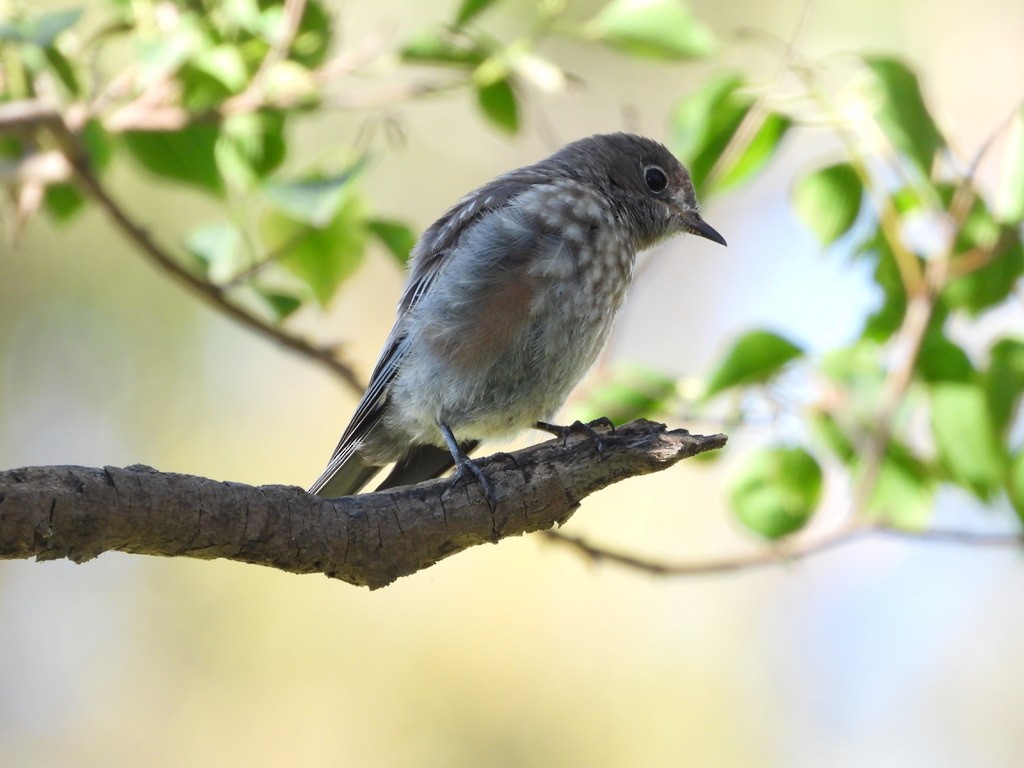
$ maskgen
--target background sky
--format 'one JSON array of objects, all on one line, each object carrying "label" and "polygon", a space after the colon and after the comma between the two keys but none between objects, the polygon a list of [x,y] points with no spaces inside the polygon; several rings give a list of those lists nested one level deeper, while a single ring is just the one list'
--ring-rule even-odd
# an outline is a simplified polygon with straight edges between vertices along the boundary
[{"label": "background sky", "polygon": [[[375,594],[316,576],[299,577],[239,564],[105,555],[87,564],[0,562],[0,763],[6,766],[482,766],[984,767],[1017,764],[1023,751],[1024,669],[1018,652],[1024,632],[1024,566],[1018,553],[874,540],[787,567],[689,579],[660,579],[588,563],[536,536],[475,548]],[[318,475],[356,401],[324,372],[249,335],[160,276],[92,211],[66,230],[36,221],[17,250],[0,243],[0,464],[146,465],[244,482],[308,484]],[[756,325],[779,329],[818,350],[848,339],[874,298],[861,274],[837,257],[822,255],[793,219],[787,201],[792,180],[834,151],[820,134],[795,133],[773,169],[738,194],[714,200],[704,215],[730,241],[728,250],[692,237],[663,246],[634,288],[612,344],[613,359],[648,361],[679,375],[700,375],[734,334]],[[693,7],[726,43],[721,60],[697,66],[653,66],[566,42],[544,52],[584,77],[587,85],[567,97],[533,97],[524,136],[507,139],[485,128],[467,97],[457,96],[396,108],[409,140],[404,148],[380,157],[365,186],[375,210],[425,226],[467,190],[580,136],[629,127],[663,140],[672,104],[724,61],[767,79],[779,64],[772,50],[751,40],[749,30],[789,39],[803,7],[796,1],[703,2]],[[1024,96],[1024,6],[1017,0],[933,3],[928,0],[820,1],[810,15],[800,50],[812,57],[883,51],[907,58],[922,72],[928,95],[962,155],[968,157]],[[729,461],[711,467],[690,462],[658,475],[627,481],[586,500],[567,529],[627,550],[684,560],[719,556],[756,548],[728,517],[721,486]],[[390,325],[402,277],[388,257],[375,252],[326,318],[307,318],[307,329],[345,342],[346,354],[366,374]],[[138,219],[167,242],[217,215],[197,196],[155,187],[134,168],[113,167],[109,183]],[[378,2],[337,4],[348,41],[385,26],[401,38],[450,13],[455,3]],[[359,133],[359,116],[329,112],[293,134],[293,162],[331,160]],[[974,522],[965,497],[944,497],[940,519]],[[495,29],[514,29],[526,6],[513,4],[495,17]],[[1007,510],[994,510],[981,523],[1005,526]],[[578,3],[572,13],[586,19],[600,3]]]}]

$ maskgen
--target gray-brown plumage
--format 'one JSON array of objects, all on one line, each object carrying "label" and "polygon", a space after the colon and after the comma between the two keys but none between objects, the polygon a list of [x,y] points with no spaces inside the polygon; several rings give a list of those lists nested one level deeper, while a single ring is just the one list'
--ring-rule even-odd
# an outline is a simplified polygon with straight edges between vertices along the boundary
[{"label": "gray-brown plumage", "polygon": [[642,137],[621,133],[595,136],[569,144],[544,161],[505,174],[463,198],[427,230],[413,251],[408,281],[398,306],[398,316],[365,392],[328,465],[310,491],[325,497],[348,495],[361,489],[384,464],[398,462],[380,488],[408,484],[435,477],[457,464],[460,475],[475,474],[490,497],[486,478],[466,455],[483,439],[505,438],[552,418],[600,352],[630,282],[636,253],[665,238],[687,231],[725,245],[725,240],[701,219],[689,173],[663,145]]}]

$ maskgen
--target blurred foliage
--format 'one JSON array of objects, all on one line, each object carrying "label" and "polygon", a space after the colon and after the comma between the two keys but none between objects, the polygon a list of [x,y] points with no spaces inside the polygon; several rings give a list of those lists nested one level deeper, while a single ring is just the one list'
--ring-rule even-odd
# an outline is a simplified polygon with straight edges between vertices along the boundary
[{"label": "blurred foliage", "polygon": [[[809,126],[834,132],[841,150],[827,164],[809,170],[792,190],[792,211],[825,249],[869,264],[878,299],[855,340],[816,356],[770,330],[751,330],[732,343],[700,388],[689,387],[660,372],[631,367],[617,369],[591,391],[584,410],[619,421],[684,412],[689,416],[716,416],[742,429],[751,400],[766,399],[777,412],[796,416],[796,436],[776,434],[742,461],[730,495],[739,521],[767,539],[793,534],[811,520],[828,482],[846,483],[857,513],[913,529],[926,524],[938,488],[957,485],[987,505],[1009,502],[1024,519],[1024,461],[1019,412],[1024,385],[1024,335],[949,334],[951,323],[969,331],[1019,296],[1024,268],[1024,109],[1011,119],[998,191],[991,196],[974,183],[975,164],[954,155],[913,68],[896,58],[867,57],[853,63],[841,87],[826,86],[814,61],[788,67],[800,86],[800,98],[776,99],[772,84],[751,84],[742,72],[720,71],[679,101],[668,120],[671,147],[689,167],[703,202],[746,184],[770,163],[793,132]],[[384,51],[334,57],[340,23],[316,0],[103,0],[101,24],[85,33],[81,8],[0,19],[0,102],[9,106],[39,98],[56,105],[92,172],[101,177],[114,156],[124,156],[159,183],[184,185],[208,197],[216,214],[183,238],[182,267],[279,328],[297,313],[327,307],[364,261],[371,243],[403,266],[416,239],[400,216],[379,216],[360,192],[360,179],[373,168],[366,151],[353,147],[346,157],[298,172],[283,173],[291,124],[331,101],[327,91]],[[557,92],[574,78],[540,52],[544,39],[559,36],[666,63],[708,58],[718,48],[715,37],[681,0],[611,0],[586,22],[568,22],[565,1],[545,0],[534,6],[528,34],[507,41],[488,31],[488,20],[502,0],[462,0],[452,17],[400,42],[397,67],[435,78],[408,88],[403,100],[464,91],[494,129],[512,134],[523,130],[524,96],[531,88]],[[34,158],[68,150],[43,128],[13,124],[0,126],[0,154],[15,212],[8,223],[15,234],[41,211],[62,225],[88,204],[69,173],[36,178],[22,172]],[[123,70],[104,72],[104,50],[127,44],[135,55]],[[935,237],[915,238],[923,225]]]},{"label": "blurred foliage", "polygon": [[[726,424],[745,425],[752,402],[768,400],[779,423],[782,415],[795,417],[800,444],[770,428],[769,445],[747,453],[733,481],[731,502],[742,525],[769,540],[792,534],[811,520],[820,499],[824,465],[833,469],[828,478],[849,488],[851,514],[914,530],[927,526],[939,488],[961,487],[985,505],[1010,503],[1022,519],[1021,468],[1022,335],[993,335],[980,332],[980,323],[1019,302],[1024,264],[1020,230],[1024,216],[1024,160],[1021,111],[1010,120],[1011,137],[996,200],[975,183],[974,172],[980,156],[966,163],[955,156],[928,106],[916,73],[904,61],[870,56],[859,61],[845,90],[826,88],[814,67],[795,68],[813,112],[787,116],[773,108],[770,90],[750,85],[737,72],[720,75],[680,101],[671,118],[673,148],[690,167],[702,201],[747,180],[770,160],[793,127],[827,125],[845,151],[834,162],[809,170],[792,188],[792,211],[825,249],[870,263],[879,301],[850,344],[814,356],[768,330],[750,330],[731,344],[700,387],[669,405],[620,398],[638,406],[622,410],[621,418],[653,417],[684,408],[691,419],[718,413]],[[591,396],[603,400],[621,384],[613,382]],[[954,322],[960,331],[955,342],[948,332]]]}]

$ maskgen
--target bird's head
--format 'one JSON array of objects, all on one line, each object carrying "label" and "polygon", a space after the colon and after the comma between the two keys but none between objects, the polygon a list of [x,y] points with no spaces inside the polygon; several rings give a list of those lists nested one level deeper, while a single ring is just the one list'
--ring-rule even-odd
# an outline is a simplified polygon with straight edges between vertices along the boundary
[{"label": "bird's head", "polygon": [[647,138],[625,133],[592,136],[569,144],[551,158],[567,173],[600,189],[611,203],[619,220],[628,226],[639,250],[666,238],[688,232],[726,246],[726,240],[701,217],[692,181],[687,170],[665,146]]}]

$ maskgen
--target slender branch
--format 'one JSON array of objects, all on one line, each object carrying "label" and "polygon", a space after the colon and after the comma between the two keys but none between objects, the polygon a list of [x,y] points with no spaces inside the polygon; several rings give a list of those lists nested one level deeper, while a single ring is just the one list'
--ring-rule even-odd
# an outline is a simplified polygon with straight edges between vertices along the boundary
[{"label": "slender branch", "polygon": [[[860,146],[858,138],[848,126],[841,109],[837,104],[832,92],[822,80],[820,73],[802,59],[793,65],[793,69],[804,81],[808,89],[834,128],[848,155],[850,164],[868,194],[875,190],[868,163]],[[882,232],[893,254],[895,264],[906,294],[911,297],[927,290],[921,266],[915,254],[904,244],[900,229],[900,220],[889,193],[883,189],[881,193],[874,195],[874,204]]]},{"label": "slender branch", "polygon": [[474,545],[549,528],[570,518],[584,497],[620,480],[666,469],[681,460],[725,445],[724,435],[700,436],[639,420],[603,435],[601,453],[589,437],[575,438],[565,445],[558,438],[514,453],[476,460],[490,481],[497,504],[491,510],[478,483],[442,479],[398,489],[331,500],[319,499],[296,487],[246,485],[168,473],[141,466],[123,468],[33,467],[0,472],[0,559],[67,558],[81,563],[106,551],[206,559],[225,558],[300,573],[320,573],[355,584],[379,588]]},{"label": "slender branch", "polygon": [[1001,548],[1015,548],[1024,546],[1024,535],[1017,533],[986,533],[949,529],[909,530],[882,524],[858,523],[849,522],[824,535],[786,543],[781,543],[769,549],[749,554],[700,561],[670,562],[647,559],[636,555],[617,552],[589,542],[585,539],[554,530],[546,531],[543,535],[549,540],[569,547],[587,560],[594,563],[608,562],[655,576],[698,576],[750,570],[789,564],[854,543],[870,536],[888,536],[918,542]]},{"label": "slender branch", "polygon": [[281,25],[277,37],[273,42],[251,81],[250,86],[254,91],[261,89],[266,78],[275,65],[287,57],[297,35],[307,4],[307,0],[284,0],[282,11]]},{"label": "slender branch", "polygon": [[30,130],[48,129],[55,139],[81,187],[97,204],[127,239],[149,258],[152,263],[214,308],[255,333],[291,351],[325,366],[358,393],[362,392],[363,384],[352,368],[338,358],[334,349],[315,345],[309,341],[268,323],[229,300],[223,288],[204,280],[191,272],[153,239],[147,230],[133,220],[127,212],[109,193],[93,171],[78,138],[65,122],[59,111],[42,101],[22,101],[0,106],[0,133],[16,130]]},{"label": "slender branch", "polygon": [[219,284],[219,288],[223,291],[233,290],[246,284],[266,270],[277,263],[300,243],[306,234],[303,230],[299,230],[281,244],[258,260],[250,264]]},{"label": "slender branch", "polygon": [[791,71],[792,65],[798,54],[797,50],[808,24],[816,0],[806,0],[803,4],[793,33],[785,48],[783,57],[769,85],[763,89],[757,100],[747,112],[723,151],[714,164],[707,177],[706,188],[712,189],[724,173],[736,160],[754,137],[767,110],[768,102],[779,87],[784,76]]},{"label": "slender branch", "polygon": [[582,538],[570,535],[560,531],[547,531],[544,535],[549,540],[570,547],[586,559],[594,563],[608,562],[653,575],[662,576],[682,576],[705,575],[753,569],[793,562],[844,545],[863,533],[864,529],[849,524],[815,540],[798,543],[782,543],[770,549],[749,554],[701,561],[681,562],[669,562],[653,560],[630,554],[610,550],[601,545],[595,545]]},{"label": "slender branch", "polygon": [[1024,108],[1024,98],[1016,103],[1012,109],[995,125],[976,152],[972,159],[965,177],[972,180],[976,177],[978,169],[987,154],[994,145],[997,138],[1010,127],[1018,113]]},{"label": "slender branch", "polygon": [[890,370],[885,380],[876,418],[877,428],[869,435],[866,447],[861,451],[864,457],[861,473],[854,488],[854,512],[862,514],[866,511],[876,486],[893,433],[893,422],[910,386],[939,297],[949,278],[949,271],[955,252],[957,237],[968,216],[976,196],[972,176],[967,175],[960,182],[949,205],[949,214],[953,221],[944,252],[928,261],[918,291],[909,294],[907,307],[901,324],[896,334],[896,343],[902,346],[902,361]]},{"label": "slender branch", "polygon": [[936,528],[917,531],[906,529],[883,523],[878,523],[867,528],[871,533],[915,541],[985,547],[1003,548],[1024,546],[1024,533],[991,533],[954,529]]},{"label": "slender branch", "polygon": [[[247,87],[241,93],[226,99],[218,106],[205,112],[192,112],[182,106],[180,89],[175,81],[169,80],[151,86],[103,118],[104,129],[116,133],[134,130],[178,130],[193,122],[217,121],[229,116],[254,112],[265,108],[286,109],[298,107],[309,101],[314,94],[310,89],[323,89],[351,74],[361,66],[379,56],[389,39],[385,32],[379,32],[368,37],[356,46],[341,53],[318,68],[310,71],[308,80],[300,79],[292,90],[268,93],[266,83],[272,66],[285,58],[291,43],[271,49]],[[462,77],[447,80],[402,82],[387,84],[371,90],[338,94],[319,100],[320,108],[361,110],[389,105],[465,87],[468,81]],[[114,98],[114,94],[104,94],[90,106],[91,113],[96,114],[109,107]],[[128,90],[132,79],[130,74],[117,79],[119,92]],[[293,10],[306,2],[291,2]]]},{"label": "slender branch", "polygon": [[107,192],[99,180],[82,160],[72,160],[80,183],[126,237],[136,245],[153,263],[170,276],[191,290],[208,304],[250,330],[282,347],[325,366],[333,372],[356,393],[362,393],[363,384],[352,368],[337,357],[334,349],[315,345],[306,339],[291,334],[281,328],[269,324],[230,301],[221,288],[198,277],[186,269],[151,238],[148,232],[132,220],[125,211]]}]

